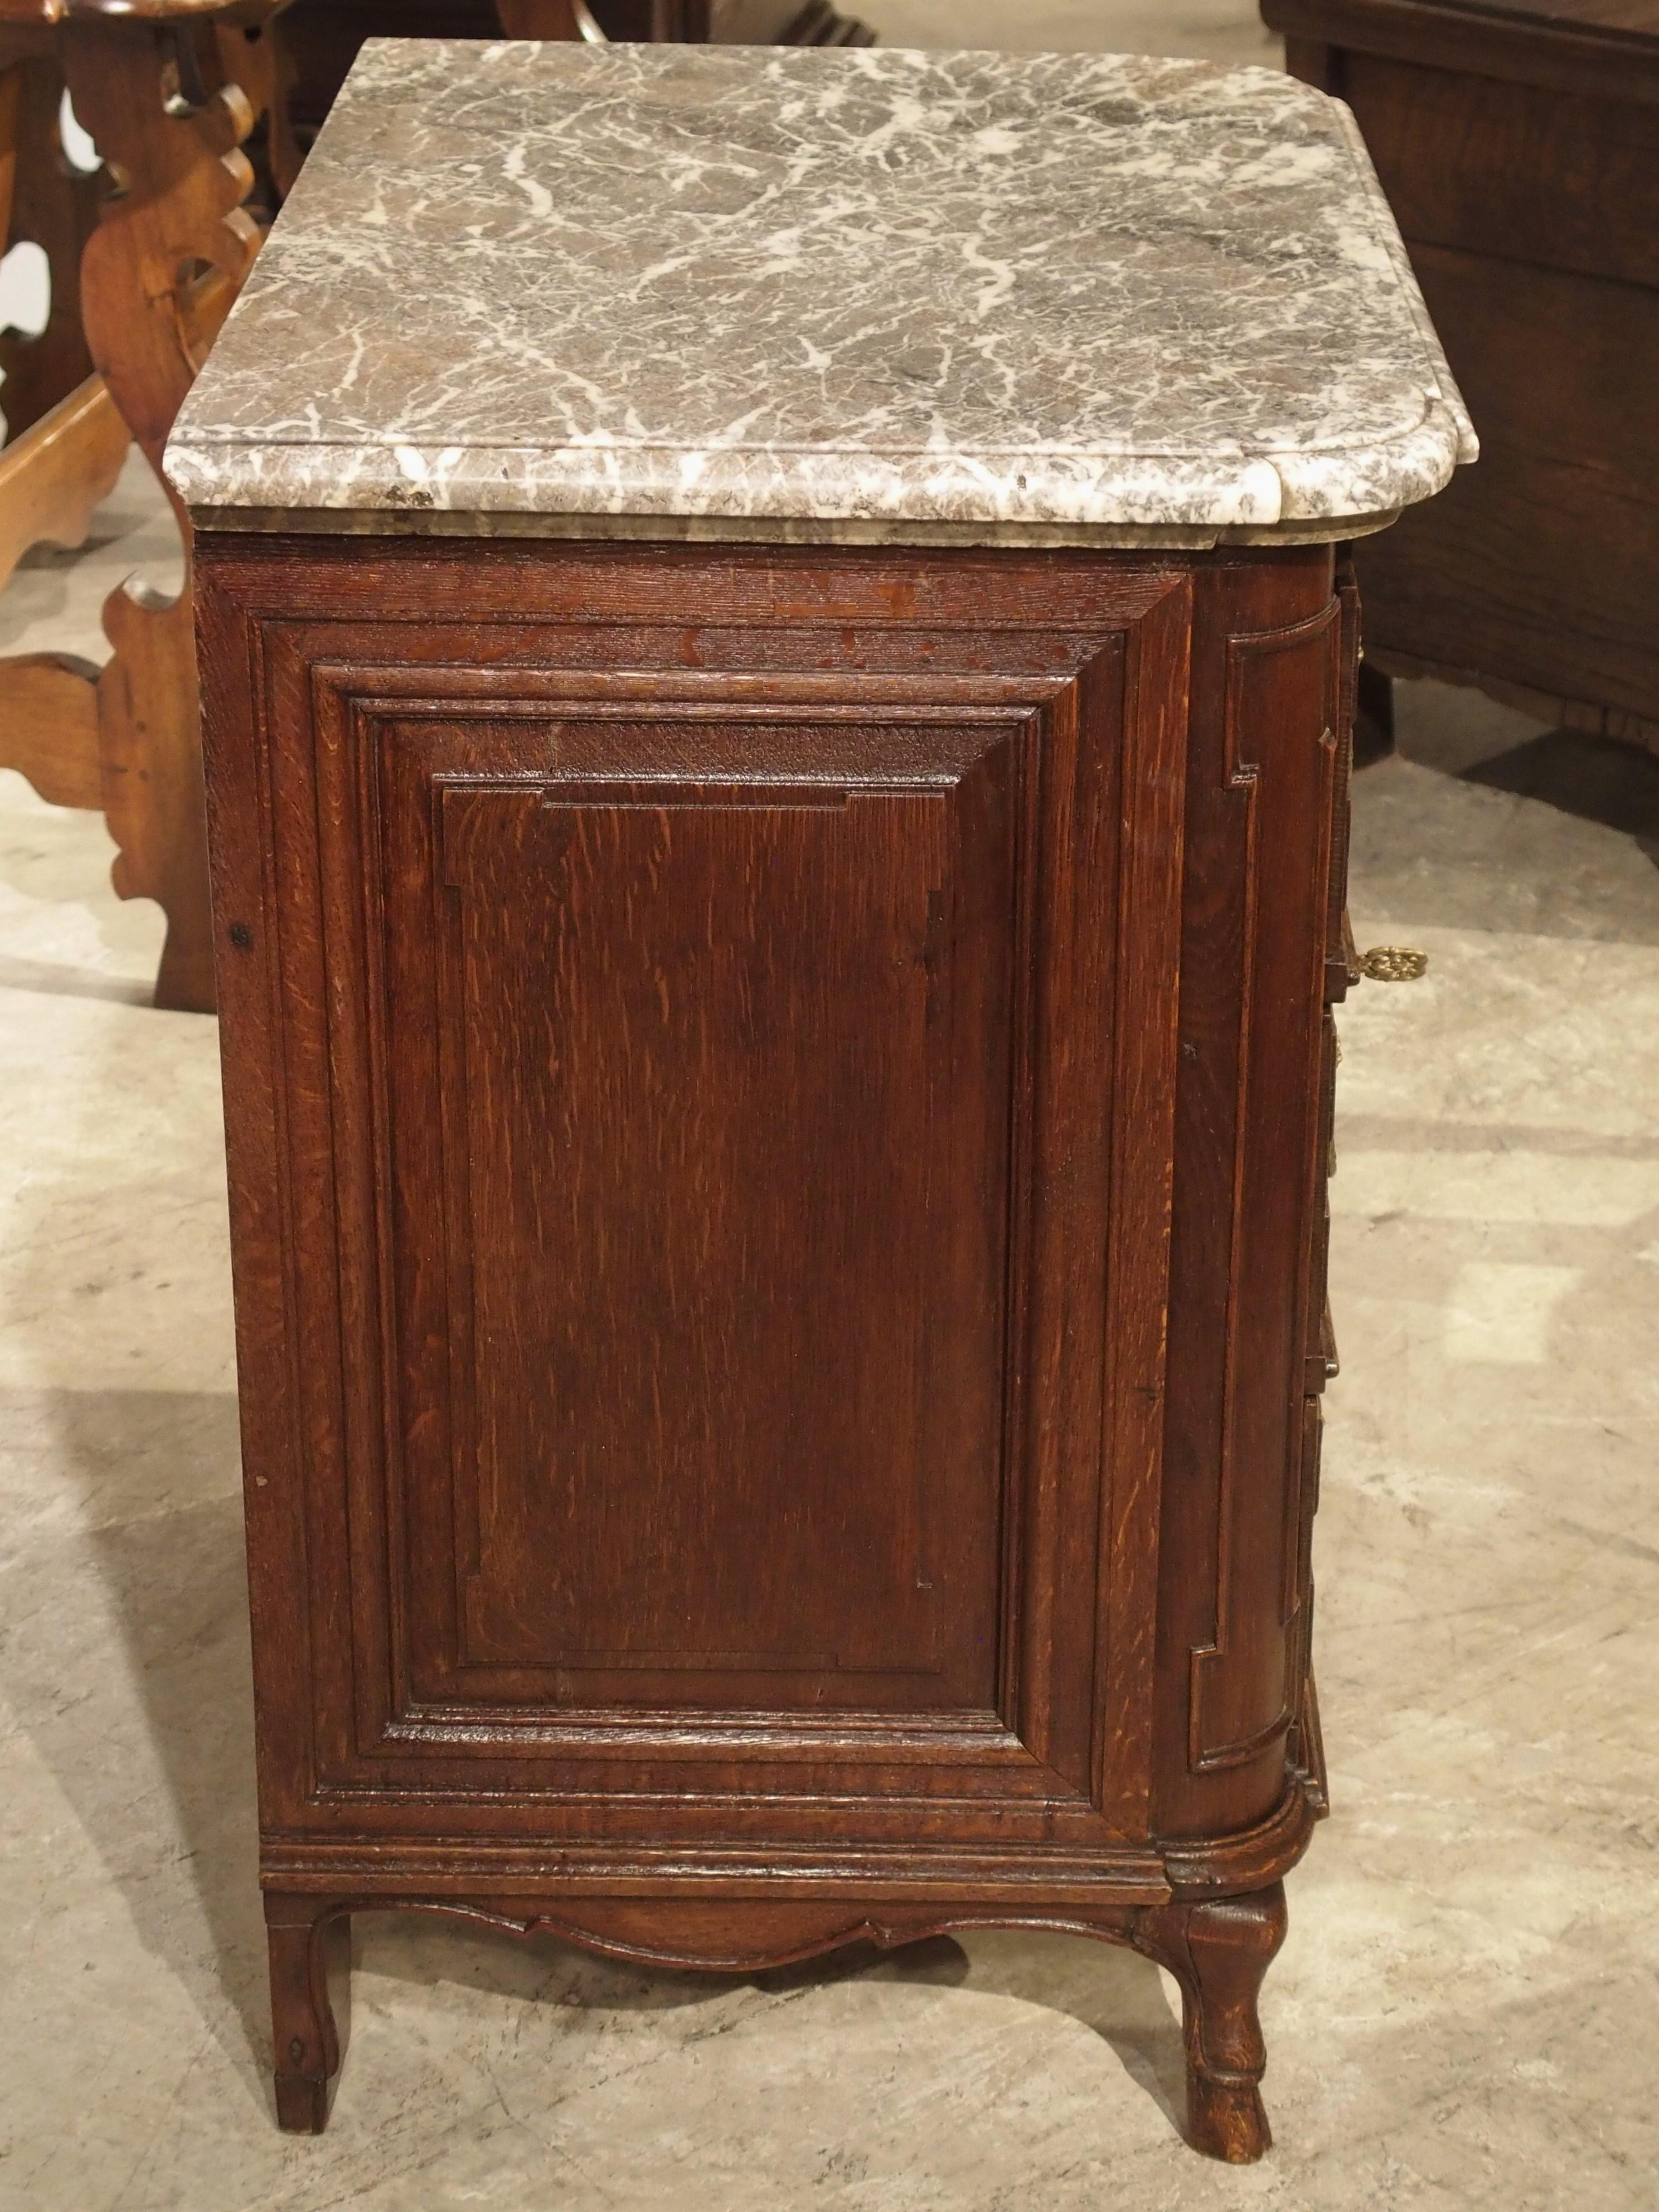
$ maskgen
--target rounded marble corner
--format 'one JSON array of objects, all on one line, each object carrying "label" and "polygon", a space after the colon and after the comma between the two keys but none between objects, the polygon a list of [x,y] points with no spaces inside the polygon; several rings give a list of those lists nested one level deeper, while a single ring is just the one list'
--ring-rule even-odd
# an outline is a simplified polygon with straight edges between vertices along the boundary
[{"label": "rounded marble corner", "polygon": [[1281,520],[1286,523],[1311,521],[1344,514],[1395,514],[1432,499],[1447,488],[1460,467],[1477,459],[1480,447],[1467,416],[1448,405],[1438,392],[1425,395],[1422,422],[1409,430],[1372,445],[1357,444],[1337,453],[1310,452],[1274,457],[1282,487]]},{"label": "rounded marble corner", "polygon": [[212,506],[215,498],[214,470],[210,463],[204,466],[204,455],[192,445],[179,441],[175,432],[164,448],[161,464],[162,482],[193,514],[197,508]]}]

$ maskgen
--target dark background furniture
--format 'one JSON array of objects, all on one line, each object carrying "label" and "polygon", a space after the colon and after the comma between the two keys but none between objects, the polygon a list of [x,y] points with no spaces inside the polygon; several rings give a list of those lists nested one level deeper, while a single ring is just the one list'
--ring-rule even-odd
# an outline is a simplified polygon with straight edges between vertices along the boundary
[{"label": "dark background furniture", "polygon": [[[301,149],[314,137],[365,38],[374,36],[496,37],[507,27],[513,36],[570,36],[575,27],[570,0],[294,0],[283,25],[287,108]],[[590,14],[606,35],[615,40],[811,45],[873,44],[875,33],[822,0],[590,0]]]},{"label": "dark background furniture", "polygon": [[1471,682],[1544,718],[1659,747],[1659,15],[1658,0],[1261,0],[1265,21],[1285,34],[1291,70],[1348,101],[1358,119],[1482,443],[1482,459],[1436,500],[1357,549],[1369,665],[1395,675],[1428,672]]}]

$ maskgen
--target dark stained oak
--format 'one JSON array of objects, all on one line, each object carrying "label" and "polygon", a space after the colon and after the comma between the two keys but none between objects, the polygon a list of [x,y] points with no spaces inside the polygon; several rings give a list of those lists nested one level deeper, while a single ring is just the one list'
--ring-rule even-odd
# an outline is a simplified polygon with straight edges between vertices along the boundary
[{"label": "dark stained oak", "polygon": [[[1348,54],[1385,55],[1423,69],[1456,71],[1508,82],[1652,104],[1659,99],[1659,82],[1653,67],[1654,0],[1261,0],[1264,21],[1287,38],[1293,70],[1316,82],[1315,66],[1340,79]],[[1334,81],[1324,88],[1341,91]]]},{"label": "dark stained oak", "polygon": [[1366,601],[1368,663],[1383,674],[1435,673],[1471,682],[1549,719],[1659,747],[1659,426],[1647,373],[1659,345],[1659,0],[1263,0],[1263,17],[1285,34],[1292,70],[1348,101],[1358,120],[1482,442],[1481,465],[1355,554]]},{"label": "dark stained oak", "polygon": [[1323,1283],[1335,1000],[1348,985],[1342,906],[1357,611],[1328,548],[1195,555],[686,548],[204,533],[198,598],[226,1097],[278,2109],[285,2127],[320,2128],[343,2040],[332,1999],[353,1911],[397,1905],[548,1930],[612,1956],[730,1972],[975,1926],[1011,1925],[1131,1944],[1167,1966],[1184,1990],[1193,2142],[1233,2161],[1265,2149],[1258,1988],[1285,1929],[1281,1881],[1325,1803],[1309,1647],[1321,1391],[1332,1366]]},{"label": "dark stained oak", "polygon": [[1136,1944],[1173,1973],[1182,1990],[1184,2033],[1188,2061],[1188,2133],[1194,2148],[1228,2163],[1254,2163],[1271,2147],[1272,2134],[1258,2088],[1267,2061],[1256,2005],[1264,1976],[1285,1938],[1287,1913],[1283,1884],[1279,1882],[1243,1896],[1176,1904],[1141,1917]]}]

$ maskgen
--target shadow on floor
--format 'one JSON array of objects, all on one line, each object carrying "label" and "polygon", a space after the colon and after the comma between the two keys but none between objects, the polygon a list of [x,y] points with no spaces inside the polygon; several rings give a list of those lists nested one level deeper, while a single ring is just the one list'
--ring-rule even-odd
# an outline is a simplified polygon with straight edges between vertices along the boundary
[{"label": "shadow on floor", "polygon": [[[5,1691],[10,1704],[121,1893],[142,1944],[175,1975],[253,2095],[261,2097],[270,2039],[264,2019],[263,1922],[258,1905],[245,1571],[239,1496],[189,1499],[190,1489],[222,1488],[237,1453],[235,1401],[223,1393],[51,1392],[43,1404],[55,1473],[81,1491],[80,1526],[70,1535],[26,1538],[5,1578]],[[144,1475],[154,1470],[156,1495],[185,1501],[143,1510]]]},{"label": "shadow on floor", "polygon": [[150,1005],[155,987],[146,981],[100,974],[51,962],[30,960],[0,954],[0,989],[19,990],[58,999],[66,997],[141,1006]]},{"label": "shadow on floor", "polygon": [[1630,835],[1650,860],[1659,866],[1659,758],[1638,745],[1559,728],[1542,733],[1462,771],[1463,781],[1544,802],[1560,811]]},{"label": "shadow on floor", "polygon": [[[960,1939],[933,1937],[887,1954],[867,1943],[749,1977],[642,1968],[599,1958],[544,1934],[524,1937],[434,1915],[369,1912],[354,1920],[354,1966],[376,1975],[429,1988],[446,1982],[525,2002],[592,2012],[650,2014],[714,2005],[737,1990],[752,1993],[777,2012],[822,1990],[867,1978],[1004,1997],[1072,2018],[1100,2038],[1180,2137],[1183,2131],[1186,2087],[1184,2048],[1177,2002],[1173,2007],[1157,1966],[1133,1953],[1083,1937],[1034,1936],[1029,1931],[976,1930]],[[721,2034],[732,2022],[728,2013],[705,2033]],[[686,2044],[700,2041],[703,2032],[690,2031]]]},{"label": "shadow on floor", "polygon": [[[269,2109],[270,2049],[264,1933],[258,1890],[251,1685],[240,1497],[220,1495],[161,1510],[124,1513],[70,1539],[27,1546],[9,1574],[6,1690],[18,1716],[119,1889],[142,1942],[182,1985],[256,2102]],[[660,2011],[708,2004],[738,1986],[782,2006],[828,1984],[868,1976],[1002,1995],[1071,2015],[1102,2036],[1178,2131],[1184,2087],[1181,2030],[1150,1962],[1088,1940],[977,1931],[961,1943],[942,1936],[887,1954],[867,1946],[745,1978],[648,1970],[596,1958],[544,1936],[526,1939],[421,1914],[358,1915],[356,1950],[364,1970],[421,1984],[450,1980],[513,1997],[604,2012]],[[112,1487],[140,1506],[151,1468],[157,1496],[221,1486],[237,1452],[235,1401],[222,1393],[55,1392],[46,1410],[57,1461],[81,1488],[92,1521]]]}]

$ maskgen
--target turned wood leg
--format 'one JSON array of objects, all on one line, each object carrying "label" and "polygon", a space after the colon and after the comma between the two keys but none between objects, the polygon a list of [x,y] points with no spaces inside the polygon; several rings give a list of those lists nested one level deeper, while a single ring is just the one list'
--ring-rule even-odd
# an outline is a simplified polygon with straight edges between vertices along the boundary
[{"label": "turned wood leg", "polygon": [[1284,1886],[1280,1883],[1244,1896],[1166,1906],[1146,1915],[1140,1945],[1175,1975],[1182,1990],[1188,2080],[1188,2140],[1201,2153],[1231,2163],[1249,2163],[1263,2156],[1273,2139],[1259,2092],[1267,2057],[1257,2009],[1261,1982],[1287,1931]]},{"label": "turned wood leg", "polygon": [[326,2124],[332,2082],[337,2075],[349,2029],[349,1917],[325,1899],[266,1894],[276,2111],[279,2125],[287,2131],[319,2135]]}]

